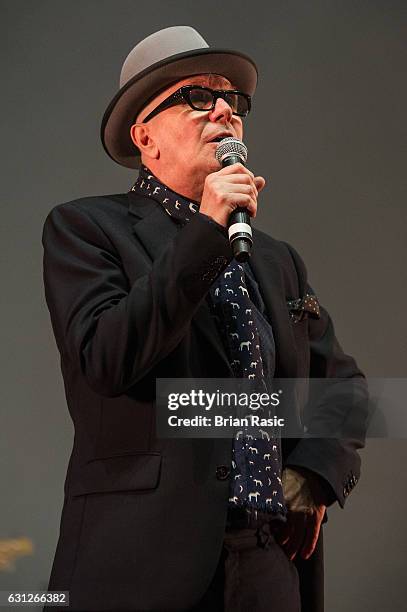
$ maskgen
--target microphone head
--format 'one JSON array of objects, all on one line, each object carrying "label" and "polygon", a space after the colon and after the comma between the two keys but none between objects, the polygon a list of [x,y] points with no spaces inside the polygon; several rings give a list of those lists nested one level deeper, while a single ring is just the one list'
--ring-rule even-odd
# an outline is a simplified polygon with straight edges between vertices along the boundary
[{"label": "microphone head", "polygon": [[226,137],[220,141],[216,149],[215,156],[217,160],[221,165],[227,158],[232,156],[239,157],[244,165],[246,164],[248,151],[246,147],[243,142],[236,138],[232,137]]}]

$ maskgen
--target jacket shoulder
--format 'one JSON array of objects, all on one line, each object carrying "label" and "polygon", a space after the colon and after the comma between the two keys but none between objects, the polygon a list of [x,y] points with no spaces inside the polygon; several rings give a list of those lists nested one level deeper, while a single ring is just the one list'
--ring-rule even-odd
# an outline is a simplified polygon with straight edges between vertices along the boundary
[{"label": "jacket shoulder", "polygon": [[49,211],[43,225],[42,236],[42,241],[44,248],[48,248],[52,243],[59,244],[68,237],[77,236],[89,241],[97,243],[108,241],[110,245],[112,233],[127,231],[130,226],[128,211],[129,210],[127,194],[114,194],[110,195],[92,196],[81,198],[58,204]]},{"label": "jacket shoulder", "polygon": [[255,244],[259,244],[261,248],[272,250],[274,260],[275,258],[279,263],[287,268],[292,269],[293,264],[298,275],[302,277],[307,277],[307,272],[306,267],[302,258],[295,248],[289,242],[275,238],[261,230],[255,229],[254,234]]},{"label": "jacket shoulder", "polygon": [[112,213],[118,215],[122,214],[127,214],[128,208],[128,195],[124,193],[122,194],[112,194],[106,195],[88,196],[72,200],[55,205],[49,212],[47,217],[61,214],[63,216],[74,210],[81,212],[88,216],[94,217],[104,213]]}]

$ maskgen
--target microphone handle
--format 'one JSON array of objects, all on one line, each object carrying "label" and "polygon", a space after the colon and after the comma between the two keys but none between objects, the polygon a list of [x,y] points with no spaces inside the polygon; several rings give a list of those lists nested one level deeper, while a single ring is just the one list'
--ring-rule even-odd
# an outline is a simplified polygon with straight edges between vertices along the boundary
[{"label": "microphone handle", "polygon": [[[251,254],[251,248],[253,243],[251,226],[250,221],[250,216],[246,208],[237,207],[230,215],[228,222],[228,229],[229,239],[234,257],[239,262],[244,262],[248,260]],[[245,165],[244,161],[241,156],[231,153],[222,160],[222,167],[226,167],[238,163]]]}]

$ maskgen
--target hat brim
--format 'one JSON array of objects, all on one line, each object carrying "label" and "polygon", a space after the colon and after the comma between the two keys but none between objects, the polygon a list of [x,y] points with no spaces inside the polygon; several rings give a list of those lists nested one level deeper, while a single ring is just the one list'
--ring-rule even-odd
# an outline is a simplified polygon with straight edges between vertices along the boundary
[{"label": "hat brim", "polygon": [[220,74],[226,78],[237,88],[250,95],[254,94],[256,88],[258,75],[256,66],[252,60],[244,54],[235,51],[209,48],[205,48],[178,54],[154,64],[129,81],[117,93],[108,106],[104,114],[101,126],[101,137],[102,143],[108,155],[119,164],[129,168],[138,168],[140,164],[140,152],[131,139],[130,134],[130,128],[138,114],[149,100],[159,91],[177,81],[193,75],[208,73]]}]

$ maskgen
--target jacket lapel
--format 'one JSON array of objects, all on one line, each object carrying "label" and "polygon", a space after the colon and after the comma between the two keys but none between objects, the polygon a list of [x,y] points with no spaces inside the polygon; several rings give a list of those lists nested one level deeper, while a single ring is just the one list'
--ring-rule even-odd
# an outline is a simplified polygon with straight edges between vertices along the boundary
[{"label": "jacket lapel", "polygon": [[165,212],[163,208],[156,201],[146,198],[137,197],[133,192],[129,192],[129,214],[133,215],[135,219],[133,226],[133,233],[144,248],[150,259],[153,261],[159,257],[167,247],[170,241],[174,239],[178,231],[178,227]]},{"label": "jacket lapel", "polygon": [[[133,192],[129,192],[129,214],[134,217],[133,232],[138,241],[143,247],[150,260],[153,261],[161,255],[180,230],[178,226],[164,210],[162,206],[152,199],[140,197]],[[225,377],[229,377],[232,372],[222,341],[206,300],[202,300],[193,318],[193,323],[217,353],[225,368]]]}]

